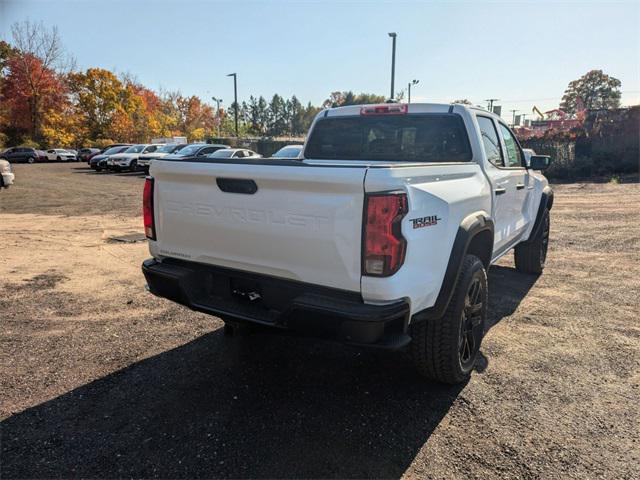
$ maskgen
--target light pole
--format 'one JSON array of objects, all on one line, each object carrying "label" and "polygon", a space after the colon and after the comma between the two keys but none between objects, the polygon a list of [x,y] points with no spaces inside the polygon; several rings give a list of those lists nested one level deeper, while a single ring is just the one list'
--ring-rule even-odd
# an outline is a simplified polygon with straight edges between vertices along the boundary
[{"label": "light pole", "polygon": [[516,112],[519,112],[519,110],[512,109],[514,110],[509,110],[512,112],[513,118],[512,123],[512,127],[515,127]]},{"label": "light pole", "polygon": [[496,98],[491,98],[489,99],[484,100],[488,102],[489,102],[488,108],[489,112],[493,113],[493,106],[494,102],[500,100]]},{"label": "light pole", "polygon": [[395,68],[395,59],[396,45],[396,41],[397,33],[393,32],[387,33],[392,39],[392,55],[391,78],[391,85],[390,100],[394,99],[394,90]]},{"label": "light pole", "polygon": [[237,91],[237,75],[236,73],[232,73],[227,75],[227,77],[232,76],[234,80],[234,105],[233,103],[235,122],[235,133],[237,138],[238,136],[238,112]]},{"label": "light pole", "polygon": [[217,107],[216,108],[217,128],[217,134],[219,138],[220,136],[220,125],[221,121],[220,114],[220,104],[224,101],[220,98],[212,97],[212,101],[216,102]]},{"label": "light pole", "polygon": [[411,89],[412,85],[417,85],[419,82],[419,80],[415,79],[408,83],[408,103],[411,103]]}]

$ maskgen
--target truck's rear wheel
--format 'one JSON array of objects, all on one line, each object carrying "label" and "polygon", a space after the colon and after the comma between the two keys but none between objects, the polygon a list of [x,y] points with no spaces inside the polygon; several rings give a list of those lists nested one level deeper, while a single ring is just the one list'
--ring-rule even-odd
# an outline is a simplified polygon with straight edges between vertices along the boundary
[{"label": "truck's rear wheel", "polygon": [[516,246],[514,255],[516,268],[519,272],[538,274],[542,273],[545,265],[549,241],[550,221],[549,210],[545,208],[541,221],[541,227],[535,237]]},{"label": "truck's rear wheel", "polygon": [[466,255],[455,289],[448,307],[442,318],[424,321],[413,326],[411,331],[412,341],[410,348],[412,359],[421,374],[431,379],[450,384],[459,383],[468,379],[473,369],[483,336],[486,322],[488,295],[486,271],[481,260],[473,255]]}]

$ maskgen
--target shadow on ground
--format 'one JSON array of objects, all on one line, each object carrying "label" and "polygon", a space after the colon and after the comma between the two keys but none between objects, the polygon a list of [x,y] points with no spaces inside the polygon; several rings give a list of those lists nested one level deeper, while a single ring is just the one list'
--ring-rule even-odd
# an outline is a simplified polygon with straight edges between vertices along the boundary
[{"label": "shadow on ground", "polygon": [[[31,477],[153,477],[176,478],[215,477],[321,477],[326,478],[401,477],[465,386],[445,386],[426,382],[419,378],[399,354],[352,350],[341,346],[288,337],[258,335],[241,338],[227,338],[218,330],[184,345],[139,362],[2,421],[2,478]],[[497,266],[490,271],[492,326],[513,311],[536,280]]]}]

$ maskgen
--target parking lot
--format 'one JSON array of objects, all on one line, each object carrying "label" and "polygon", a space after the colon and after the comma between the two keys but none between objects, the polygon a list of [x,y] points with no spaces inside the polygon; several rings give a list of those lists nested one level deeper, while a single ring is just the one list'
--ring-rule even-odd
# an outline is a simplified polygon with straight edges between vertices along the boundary
[{"label": "parking lot", "polygon": [[638,478],[639,470],[640,327],[638,323],[640,276],[639,184],[572,184],[556,186],[548,266],[541,278],[516,273],[510,254],[489,271],[491,328],[484,340],[481,359],[469,384],[446,387],[421,380],[401,354],[367,351],[305,339],[259,334],[239,338],[223,336],[220,321],[147,294],[139,265],[149,255],[142,234],[141,201],[143,174],[99,174],[78,163],[15,165],[16,185],[0,193],[0,315],[2,319],[0,380],[2,477],[152,477],[175,478],[213,477],[432,478],[579,478]]}]

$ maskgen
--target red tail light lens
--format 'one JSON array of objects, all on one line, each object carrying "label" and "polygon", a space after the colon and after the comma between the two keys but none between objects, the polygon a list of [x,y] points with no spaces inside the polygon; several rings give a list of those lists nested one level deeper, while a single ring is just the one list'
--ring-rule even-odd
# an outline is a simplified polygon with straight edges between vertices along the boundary
[{"label": "red tail light lens", "polygon": [[156,239],[154,215],[153,197],[154,195],[154,179],[151,177],[146,177],[143,193],[143,213],[145,234],[147,238],[154,240]]},{"label": "red tail light lens", "polygon": [[406,249],[406,241],[401,232],[401,221],[408,211],[406,194],[402,193],[394,194],[374,194],[365,196],[365,218],[363,248],[363,274],[366,275],[383,277],[392,275],[403,265]]}]

